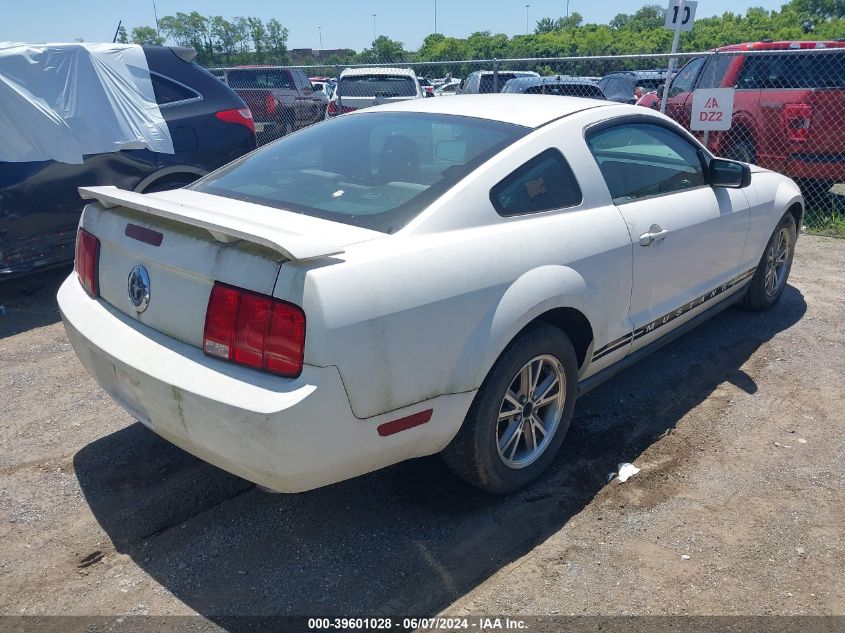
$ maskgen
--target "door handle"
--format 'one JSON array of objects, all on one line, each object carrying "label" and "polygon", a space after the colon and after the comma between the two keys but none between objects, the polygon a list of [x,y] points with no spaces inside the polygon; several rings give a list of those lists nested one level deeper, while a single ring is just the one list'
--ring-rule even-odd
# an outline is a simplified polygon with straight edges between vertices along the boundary
[{"label": "door handle", "polygon": [[668,232],[668,229],[664,229],[657,224],[653,224],[650,228],[649,231],[640,235],[639,241],[641,246],[647,247],[656,241],[663,240]]}]

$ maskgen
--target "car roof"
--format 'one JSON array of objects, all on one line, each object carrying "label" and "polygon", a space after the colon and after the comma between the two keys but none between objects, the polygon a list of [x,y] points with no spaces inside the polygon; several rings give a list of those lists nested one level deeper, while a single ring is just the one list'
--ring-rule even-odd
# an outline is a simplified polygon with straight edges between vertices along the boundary
[{"label": "car roof", "polygon": [[796,41],[786,40],[784,41],[764,41],[744,43],[720,47],[713,50],[722,51],[761,50],[779,50],[802,49],[844,48],[845,48],[845,42],[835,40],[813,41]]},{"label": "car roof", "polygon": [[359,110],[344,116],[364,116],[371,113],[391,111],[396,112],[414,112],[472,117],[536,128],[559,118],[594,107],[612,107],[620,105],[609,102],[580,97],[558,97],[551,99],[546,95],[504,94],[484,94],[482,95],[459,95],[454,98],[444,99],[415,99],[396,102]]},{"label": "car roof", "polygon": [[476,70],[471,73],[471,75],[492,75],[496,72],[502,75],[514,75],[520,77],[524,76],[529,77],[535,77],[540,75],[534,71],[508,70],[501,70],[497,71],[489,70]]},{"label": "car roof", "polygon": [[416,76],[413,70],[405,68],[377,67],[370,67],[366,68],[347,68],[342,71],[341,76],[342,77],[369,75],[392,75],[414,77]]}]

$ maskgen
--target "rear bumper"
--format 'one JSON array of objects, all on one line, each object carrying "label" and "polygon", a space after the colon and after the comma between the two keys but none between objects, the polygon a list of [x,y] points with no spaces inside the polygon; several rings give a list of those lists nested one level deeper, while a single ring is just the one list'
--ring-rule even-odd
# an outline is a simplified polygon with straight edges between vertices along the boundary
[{"label": "rear bumper", "polygon": [[[355,418],[337,368],[306,366],[298,379],[281,378],[209,358],[198,349],[167,337],[87,296],[72,273],[59,290],[58,303],[70,341],[83,364],[103,389],[134,417],[167,440],[202,459],[232,473],[279,492],[300,492],[346,479],[410,458],[438,452],[453,438],[475,393],[442,396],[366,420]],[[428,409],[434,412],[429,423],[386,437],[378,435],[379,424]]]},{"label": "rear bumper", "polygon": [[826,154],[798,153],[787,157],[785,173],[794,178],[806,178],[845,181],[845,154]]},{"label": "rear bumper", "polygon": [[76,233],[76,226],[71,229],[33,235],[0,242],[0,279],[7,278],[49,268],[68,264],[73,262]]}]

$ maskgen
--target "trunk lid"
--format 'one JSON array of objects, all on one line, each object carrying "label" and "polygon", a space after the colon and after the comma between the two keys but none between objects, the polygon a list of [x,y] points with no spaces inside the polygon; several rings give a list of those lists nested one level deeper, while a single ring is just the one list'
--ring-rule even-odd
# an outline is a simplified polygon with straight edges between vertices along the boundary
[{"label": "trunk lid", "polygon": [[[83,199],[97,201],[85,207],[81,225],[100,240],[99,285],[101,298],[119,311],[167,335],[201,348],[208,299],[213,283],[217,281],[272,296],[281,265],[286,261],[311,259],[339,253],[349,244],[385,236],[380,233],[334,222],[187,190],[177,190],[152,194],[139,194],[110,187],[80,188]],[[149,300],[145,309],[139,312],[129,295],[129,277],[135,266],[143,266],[147,273]]]}]

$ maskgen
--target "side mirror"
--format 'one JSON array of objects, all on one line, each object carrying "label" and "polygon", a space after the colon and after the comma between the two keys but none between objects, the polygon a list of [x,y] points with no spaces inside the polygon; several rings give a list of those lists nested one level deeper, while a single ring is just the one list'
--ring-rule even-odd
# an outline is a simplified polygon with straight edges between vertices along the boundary
[{"label": "side mirror", "polygon": [[741,188],[747,187],[751,181],[751,174],[750,167],[746,164],[734,161],[723,159],[715,158],[710,161],[709,168],[709,184],[714,187]]}]

